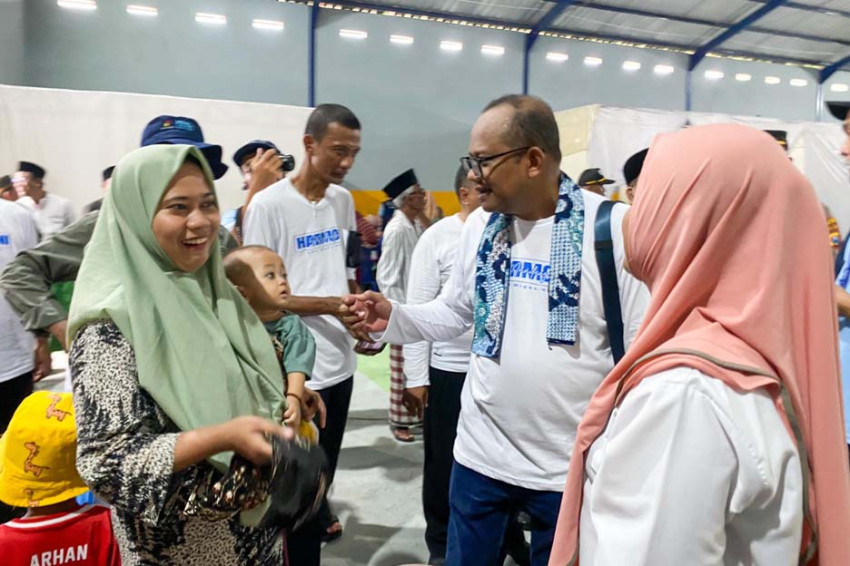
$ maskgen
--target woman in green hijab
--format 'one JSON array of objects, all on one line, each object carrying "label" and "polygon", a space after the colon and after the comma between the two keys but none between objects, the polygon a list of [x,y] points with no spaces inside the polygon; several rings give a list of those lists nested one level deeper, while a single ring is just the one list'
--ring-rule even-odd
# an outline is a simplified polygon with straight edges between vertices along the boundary
[{"label": "woman in green hijab", "polygon": [[[159,145],[134,150],[118,164],[77,280],[69,323],[70,363],[78,430],[77,469],[95,493],[113,506],[113,524],[124,564],[282,564],[281,536],[277,530],[245,527],[239,517],[268,498],[268,480],[258,468],[272,459],[269,435],[292,436],[279,425],[284,400],[283,383],[275,354],[262,323],[225,277],[216,245],[220,218],[210,169],[200,152],[191,146]],[[234,452],[258,466],[241,475],[231,464]]]}]

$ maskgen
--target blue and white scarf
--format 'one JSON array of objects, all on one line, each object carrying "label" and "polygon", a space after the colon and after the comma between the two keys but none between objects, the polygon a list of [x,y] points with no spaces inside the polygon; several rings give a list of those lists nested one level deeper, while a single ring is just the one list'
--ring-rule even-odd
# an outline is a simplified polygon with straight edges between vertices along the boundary
[{"label": "blue and white scarf", "polygon": [[[578,322],[584,224],[584,201],[580,188],[566,176],[561,176],[552,234],[550,257],[549,310],[547,325],[547,341],[551,344],[575,344]],[[494,213],[490,218],[483,234],[476,261],[474,328],[472,352],[477,355],[489,358],[499,358],[501,351],[510,279],[511,252],[511,230],[512,216]]]}]

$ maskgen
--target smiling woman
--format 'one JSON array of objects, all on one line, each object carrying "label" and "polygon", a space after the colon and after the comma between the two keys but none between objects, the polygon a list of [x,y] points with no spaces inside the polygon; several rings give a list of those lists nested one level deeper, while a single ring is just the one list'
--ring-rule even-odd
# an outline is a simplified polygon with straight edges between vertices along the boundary
[{"label": "smiling woman", "polygon": [[[281,426],[284,384],[273,348],[261,321],[226,279],[219,254],[213,252],[220,220],[210,169],[200,152],[189,146],[161,145],[137,149],[119,163],[79,273],[70,319],[70,361],[78,428],[77,468],[87,484],[112,506],[114,529],[124,563],[142,563],[269,564],[282,562],[280,528],[250,527],[267,506],[274,474],[266,464],[273,458],[272,437],[292,438]],[[288,454],[288,443],[284,439],[282,453]]]},{"label": "smiling woman", "polygon": [[161,248],[179,270],[193,273],[206,263],[213,246],[220,222],[220,215],[215,194],[206,179],[199,163],[193,158],[186,161],[177,172],[162,199],[153,220],[152,229]]}]

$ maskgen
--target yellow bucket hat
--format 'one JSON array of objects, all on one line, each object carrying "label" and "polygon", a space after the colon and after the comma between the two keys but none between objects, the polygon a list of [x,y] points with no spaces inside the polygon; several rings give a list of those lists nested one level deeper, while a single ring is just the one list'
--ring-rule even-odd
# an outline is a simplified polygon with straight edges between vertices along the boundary
[{"label": "yellow bucket hat", "polygon": [[71,394],[65,393],[36,392],[27,397],[16,410],[0,442],[0,500],[8,505],[19,507],[34,507],[51,505],[68,500],[89,490],[76,470],[76,428]]}]

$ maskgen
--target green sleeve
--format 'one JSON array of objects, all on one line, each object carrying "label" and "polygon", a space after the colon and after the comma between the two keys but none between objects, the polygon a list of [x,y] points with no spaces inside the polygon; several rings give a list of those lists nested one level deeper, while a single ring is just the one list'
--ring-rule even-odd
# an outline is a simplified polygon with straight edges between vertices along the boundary
[{"label": "green sleeve", "polygon": [[283,358],[283,363],[286,373],[300,372],[305,374],[309,381],[314,365],[316,352],[315,341],[310,331],[297,315],[289,314],[284,317],[284,326],[279,338],[284,347]]},{"label": "green sleeve", "polygon": [[34,247],[21,253],[7,265],[0,276],[0,288],[4,293],[7,301],[19,317],[27,330],[44,333],[51,324],[67,319],[68,314],[65,309],[56,299],[51,292],[51,284],[75,280],[82,262],[84,249],[90,240],[98,217],[98,213],[91,213]]}]

